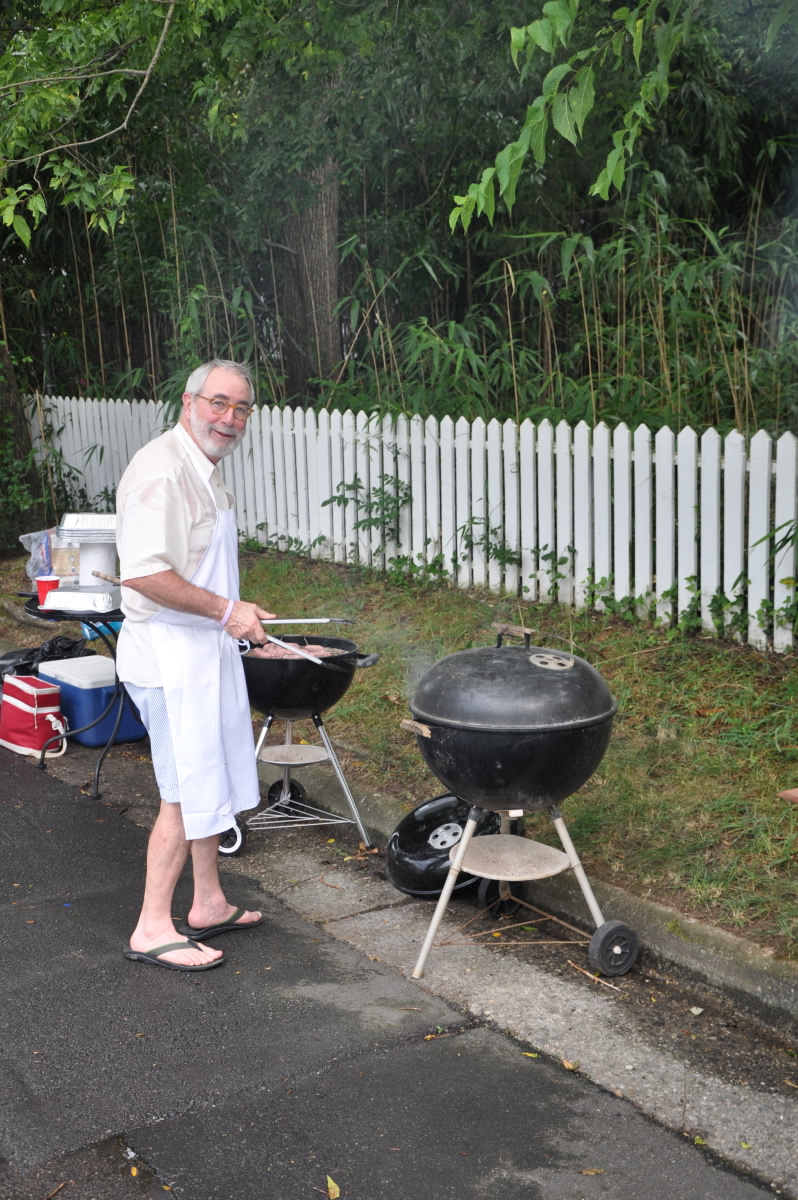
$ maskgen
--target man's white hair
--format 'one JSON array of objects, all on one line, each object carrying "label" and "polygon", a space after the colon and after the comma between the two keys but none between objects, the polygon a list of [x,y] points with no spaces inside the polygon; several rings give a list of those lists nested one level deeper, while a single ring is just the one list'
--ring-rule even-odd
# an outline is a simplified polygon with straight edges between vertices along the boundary
[{"label": "man's white hair", "polygon": [[234,372],[246,382],[249,388],[250,397],[249,402],[254,404],[255,398],[255,390],[249,366],[229,360],[214,359],[194,369],[188,379],[184,391],[194,396],[202,393],[209,374],[213,370],[217,368],[223,368]]}]

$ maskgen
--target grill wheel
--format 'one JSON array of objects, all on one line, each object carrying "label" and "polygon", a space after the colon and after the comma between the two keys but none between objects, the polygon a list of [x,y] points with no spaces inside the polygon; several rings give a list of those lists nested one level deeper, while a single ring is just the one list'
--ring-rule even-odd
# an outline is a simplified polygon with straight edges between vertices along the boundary
[{"label": "grill wheel", "polygon": [[479,909],[488,909],[491,916],[500,917],[507,917],[515,915],[522,906],[522,901],[513,895],[505,899],[500,897],[500,885],[498,881],[491,879],[483,878],[480,882],[477,895],[477,901]]},{"label": "grill wheel", "polygon": [[242,853],[246,840],[247,831],[245,826],[241,824],[237,821],[235,826],[227,830],[220,836],[218,850],[219,854],[226,856],[238,856]]},{"label": "grill wheel", "polygon": [[627,973],[635,963],[639,950],[638,938],[634,931],[618,920],[611,920],[606,922],[597,929],[591,940],[588,950],[588,960],[591,967],[605,976],[617,976]]}]

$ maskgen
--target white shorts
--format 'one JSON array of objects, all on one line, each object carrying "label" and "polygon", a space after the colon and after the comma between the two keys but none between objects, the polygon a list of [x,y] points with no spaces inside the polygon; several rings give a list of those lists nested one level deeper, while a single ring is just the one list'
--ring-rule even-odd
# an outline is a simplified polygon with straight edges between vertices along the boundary
[{"label": "white shorts", "polygon": [[174,759],[168,713],[163,688],[159,687],[143,687],[127,682],[123,685],[139,712],[142,721],[150,738],[152,760],[156,778],[162,800],[171,803],[179,803],[180,799],[177,772]]}]

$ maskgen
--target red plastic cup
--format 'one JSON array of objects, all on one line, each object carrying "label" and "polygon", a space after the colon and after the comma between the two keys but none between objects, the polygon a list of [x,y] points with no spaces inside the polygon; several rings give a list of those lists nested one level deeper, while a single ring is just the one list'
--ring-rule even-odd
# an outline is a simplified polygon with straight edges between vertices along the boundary
[{"label": "red plastic cup", "polygon": [[60,583],[60,577],[55,575],[37,576],[36,581],[39,605],[40,607],[44,604],[45,596],[51,591],[58,588]]}]

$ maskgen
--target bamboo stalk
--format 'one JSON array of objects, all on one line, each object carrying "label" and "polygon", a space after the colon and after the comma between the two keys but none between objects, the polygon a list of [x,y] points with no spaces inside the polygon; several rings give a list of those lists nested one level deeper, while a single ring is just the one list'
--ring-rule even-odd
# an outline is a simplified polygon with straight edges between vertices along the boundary
[{"label": "bamboo stalk", "polygon": [[81,334],[81,347],[83,356],[84,372],[84,377],[88,382],[89,374],[89,361],[86,332],[86,324],[79,266],[73,228],[69,206],[66,206],[66,213],[75,274],[75,289],[78,306]]},{"label": "bamboo stalk", "polygon": [[593,424],[597,424],[597,411],[593,373],[593,368],[590,333],[583,278],[576,256],[574,255],[573,261],[579,283],[581,306],[586,345],[586,352]]},{"label": "bamboo stalk", "polygon": [[[269,255],[275,311],[275,319],[278,335],[277,339],[280,358],[280,373],[284,380],[286,374],[286,369],[284,355],[284,348],[283,339],[281,333],[281,326],[279,300],[276,277],[273,248],[270,243],[269,250]],[[282,399],[285,400],[285,395],[283,391]]]},{"label": "bamboo stalk", "polygon": [[157,358],[153,336],[149,291],[138,235],[134,221],[131,216],[129,224],[137,250],[146,318],[145,329],[145,341],[149,341],[149,352],[148,356],[150,365],[149,375],[154,385],[157,375]]},{"label": "bamboo stalk", "polygon": [[99,362],[100,366],[100,374],[103,390],[106,388],[105,362],[103,348],[102,324],[100,318],[99,302],[91,241],[91,234],[88,222],[88,211],[83,209],[86,233],[92,291],[97,332]]},{"label": "bamboo stalk", "polygon": [[128,371],[132,373],[132,357],[127,323],[127,319],[121,273],[119,268],[118,253],[117,255],[115,232],[112,230],[111,236],[113,257],[117,280],[118,287],[120,308],[122,320],[126,362]]},{"label": "bamboo stalk", "polygon": [[506,258],[503,262],[504,291],[511,366],[516,423],[520,425],[520,405],[515,354],[515,342],[513,332],[512,316],[508,286],[508,276],[512,286],[512,294],[515,295],[515,280],[511,266]]}]

